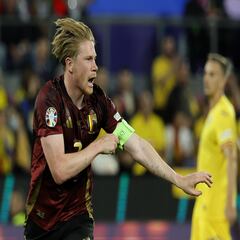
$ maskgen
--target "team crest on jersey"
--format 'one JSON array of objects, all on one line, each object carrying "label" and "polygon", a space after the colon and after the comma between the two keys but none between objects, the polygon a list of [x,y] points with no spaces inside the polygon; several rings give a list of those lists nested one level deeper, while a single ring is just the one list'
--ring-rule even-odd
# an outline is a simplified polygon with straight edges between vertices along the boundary
[{"label": "team crest on jersey", "polygon": [[57,122],[57,112],[55,108],[53,107],[49,107],[46,112],[45,116],[45,120],[48,127],[55,127]]},{"label": "team crest on jersey", "polygon": [[90,134],[94,134],[97,126],[97,117],[96,113],[92,110],[91,109],[87,119],[89,129],[88,133]]}]

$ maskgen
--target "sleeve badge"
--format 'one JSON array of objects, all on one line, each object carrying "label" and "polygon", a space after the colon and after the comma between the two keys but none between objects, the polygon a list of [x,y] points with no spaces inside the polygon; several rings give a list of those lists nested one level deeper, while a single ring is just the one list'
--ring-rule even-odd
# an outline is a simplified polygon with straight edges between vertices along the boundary
[{"label": "sleeve badge", "polygon": [[119,121],[121,118],[121,116],[118,111],[117,114],[116,112],[114,116],[113,116],[116,121]]},{"label": "sleeve badge", "polygon": [[46,123],[48,127],[55,127],[57,123],[57,111],[54,107],[50,107],[46,110],[45,119]]}]

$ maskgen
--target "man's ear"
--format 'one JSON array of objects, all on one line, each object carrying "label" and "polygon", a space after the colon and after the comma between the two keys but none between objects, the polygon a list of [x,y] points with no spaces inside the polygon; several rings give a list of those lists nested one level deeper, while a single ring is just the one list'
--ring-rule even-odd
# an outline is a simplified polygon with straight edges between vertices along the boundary
[{"label": "man's ear", "polygon": [[65,60],[65,62],[66,70],[70,72],[71,74],[73,71],[73,59],[71,57],[67,57]]}]

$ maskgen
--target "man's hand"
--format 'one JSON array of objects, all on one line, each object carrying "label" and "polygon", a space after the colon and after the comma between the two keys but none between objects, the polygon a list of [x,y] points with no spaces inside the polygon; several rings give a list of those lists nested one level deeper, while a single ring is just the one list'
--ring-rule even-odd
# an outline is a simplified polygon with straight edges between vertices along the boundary
[{"label": "man's hand", "polygon": [[202,194],[203,193],[195,188],[197,184],[201,183],[205,183],[210,188],[212,183],[211,176],[209,173],[201,172],[197,172],[184,176],[180,176],[176,183],[176,185],[180,188],[186,193],[193,196],[198,196]]},{"label": "man's hand", "polygon": [[99,139],[98,140],[98,146],[99,146],[101,150],[100,152],[106,154],[114,154],[117,147],[117,145],[119,141],[117,137],[113,134],[107,134],[105,135]]}]

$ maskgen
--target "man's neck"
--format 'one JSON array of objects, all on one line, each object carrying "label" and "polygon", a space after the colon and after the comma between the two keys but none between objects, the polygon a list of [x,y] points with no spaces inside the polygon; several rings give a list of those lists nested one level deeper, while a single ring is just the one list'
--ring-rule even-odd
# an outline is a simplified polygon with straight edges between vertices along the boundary
[{"label": "man's neck", "polygon": [[74,87],[71,80],[67,74],[64,74],[64,84],[67,92],[72,101],[77,108],[80,109],[83,107],[83,101],[84,95],[78,88]]},{"label": "man's neck", "polygon": [[223,95],[223,92],[218,92],[220,93],[217,93],[211,97],[210,96],[209,103],[210,108],[211,110]]}]

